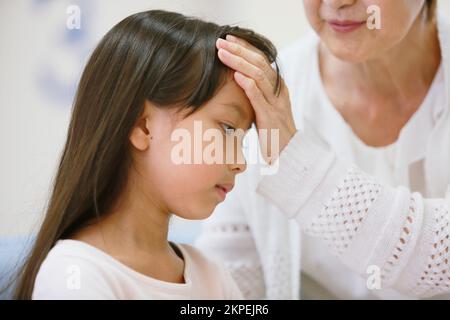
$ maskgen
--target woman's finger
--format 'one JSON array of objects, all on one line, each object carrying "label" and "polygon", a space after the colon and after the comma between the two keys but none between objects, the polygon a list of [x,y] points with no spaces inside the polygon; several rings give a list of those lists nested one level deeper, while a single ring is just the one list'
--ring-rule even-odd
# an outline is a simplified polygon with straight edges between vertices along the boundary
[{"label": "woman's finger", "polygon": [[239,44],[247,49],[252,51],[264,57],[268,64],[270,64],[270,63],[263,52],[246,41],[242,39],[232,35],[228,35],[225,37],[228,41]]},{"label": "woman's finger", "polygon": [[260,118],[260,114],[266,110],[270,107],[266,99],[254,80],[237,71],[234,74],[234,78],[237,84],[243,89],[247,96],[255,112],[256,124],[258,124],[258,118]]},{"label": "woman's finger", "polygon": [[219,49],[218,54],[220,60],[226,65],[232,69],[241,73],[254,80],[256,85],[261,91],[263,95],[269,102],[273,101],[274,97],[274,88],[264,72],[258,68],[241,57],[233,54],[225,49]]},{"label": "woman's finger", "polygon": [[222,48],[234,54],[243,58],[247,61],[255,66],[265,72],[267,77],[274,87],[275,86],[276,80],[276,74],[268,62],[266,57],[258,52],[256,52],[238,43],[232,42],[219,38],[217,41],[217,47],[218,49]]}]

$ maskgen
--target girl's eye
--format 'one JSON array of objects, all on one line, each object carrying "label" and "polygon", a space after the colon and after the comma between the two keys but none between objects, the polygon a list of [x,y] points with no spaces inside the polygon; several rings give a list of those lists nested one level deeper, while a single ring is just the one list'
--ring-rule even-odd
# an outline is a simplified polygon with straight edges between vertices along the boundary
[{"label": "girl's eye", "polygon": [[236,129],[233,127],[227,124],[223,123],[221,125],[223,128],[225,132],[225,133],[229,134],[228,133],[232,134]]}]

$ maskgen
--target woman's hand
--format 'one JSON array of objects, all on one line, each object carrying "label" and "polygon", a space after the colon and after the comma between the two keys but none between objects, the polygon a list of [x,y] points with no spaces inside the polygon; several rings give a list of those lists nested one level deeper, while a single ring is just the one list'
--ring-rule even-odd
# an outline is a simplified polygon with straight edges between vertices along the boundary
[{"label": "woman's hand", "polygon": [[[235,71],[234,76],[235,81],[245,92],[255,112],[255,120],[258,131],[261,151],[267,163],[271,164],[278,158],[279,154],[293,137],[297,130],[293,119],[288,91],[283,80],[281,78],[281,87],[278,95],[275,91],[275,87],[277,76],[276,72],[271,66],[269,62],[263,53],[245,41],[231,35],[227,35],[225,40],[221,38],[217,40],[218,56],[223,63]],[[276,146],[277,141],[272,142],[270,138],[272,130],[278,130],[278,148],[272,152],[271,146]],[[261,130],[265,130],[267,139],[261,135]]]}]

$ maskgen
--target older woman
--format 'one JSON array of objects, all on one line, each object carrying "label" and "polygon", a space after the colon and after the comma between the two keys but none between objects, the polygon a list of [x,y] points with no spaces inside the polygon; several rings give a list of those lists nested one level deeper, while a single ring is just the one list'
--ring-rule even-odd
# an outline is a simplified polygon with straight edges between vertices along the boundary
[{"label": "older woman", "polygon": [[[435,14],[436,1],[414,0],[402,1],[380,0],[304,0],[305,11],[315,33],[296,43],[280,56],[285,85],[278,96],[273,89],[275,73],[257,50],[240,40],[231,37],[217,43],[220,60],[235,70],[235,80],[245,91],[255,111],[257,129],[279,129],[281,155],[276,161],[280,168],[275,175],[261,176],[255,166],[250,166],[235,190],[206,224],[197,244],[226,262],[247,298],[298,298],[302,287],[301,297],[352,298],[416,298],[450,294],[450,98],[450,22],[442,16]],[[372,28],[366,23],[370,15],[367,10],[371,5],[381,14],[370,18],[381,18],[381,28]]]}]

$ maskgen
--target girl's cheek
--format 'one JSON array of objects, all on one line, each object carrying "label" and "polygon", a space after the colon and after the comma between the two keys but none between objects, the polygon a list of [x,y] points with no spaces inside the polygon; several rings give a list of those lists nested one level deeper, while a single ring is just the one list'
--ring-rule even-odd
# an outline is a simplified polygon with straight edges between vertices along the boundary
[{"label": "girl's cheek", "polygon": [[[223,146],[216,149],[211,147],[213,141],[203,141],[202,137],[206,130],[214,128],[222,135],[220,129],[215,128],[210,121],[202,121],[202,130],[196,133],[193,121],[188,122],[180,123],[171,133],[166,135],[166,137],[153,140],[149,152],[149,158],[147,162],[150,171],[161,180],[165,180],[164,185],[169,185],[180,193],[184,193],[195,192],[199,190],[212,187],[223,180],[225,175],[224,168],[225,164],[212,163],[209,156],[212,149],[212,155],[216,156],[215,149],[217,151],[221,161],[225,161],[224,153],[225,137],[223,137]],[[179,188],[175,186],[182,184]],[[200,163],[195,162],[200,159]]]},{"label": "girl's cheek", "polygon": [[220,183],[224,178],[223,170],[222,165],[214,164],[192,164],[190,165],[185,165],[181,166],[176,170],[177,174],[175,179],[186,186],[185,191],[187,193],[194,193],[203,190],[211,188],[215,186],[215,184]]},{"label": "girl's cheek", "polygon": [[176,214],[185,219],[205,219],[211,214],[219,202],[216,194],[215,185],[223,181],[224,177],[220,173],[222,169],[219,165],[213,165],[199,164],[197,165],[183,165],[174,170],[171,179],[166,183],[170,184],[165,189],[166,196],[170,207],[176,209]]}]

